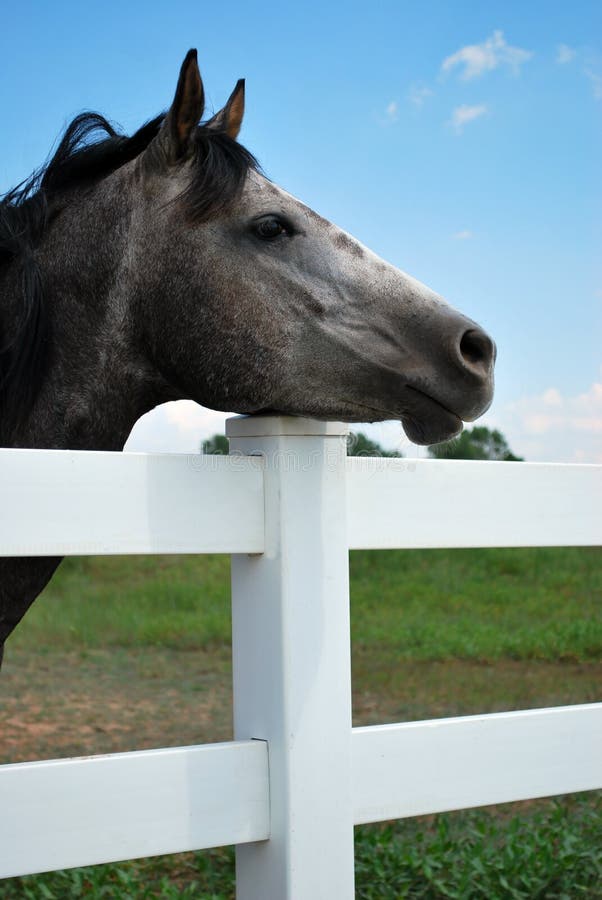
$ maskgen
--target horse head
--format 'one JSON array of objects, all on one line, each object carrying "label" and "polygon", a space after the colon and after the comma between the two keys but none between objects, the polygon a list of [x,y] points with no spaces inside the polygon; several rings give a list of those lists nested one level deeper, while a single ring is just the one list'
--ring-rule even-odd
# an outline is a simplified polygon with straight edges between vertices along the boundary
[{"label": "horse head", "polygon": [[492,399],[495,345],[485,332],[424,285],[385,261],[266,178],[237,139],[244,112],[244,82],[239,82],[224,108],[203,125],[204,93],[195,51],[190,51],[182,66],[174,100],[158,133],[133,166],[140,202],[129,233],[131,265],[136,269],[132,299],[152,362],[178,393],[209,407],[243,413],[273,412],[349,421],[400,420],[412,441],[426,444],[450,438],[487,409]]}]

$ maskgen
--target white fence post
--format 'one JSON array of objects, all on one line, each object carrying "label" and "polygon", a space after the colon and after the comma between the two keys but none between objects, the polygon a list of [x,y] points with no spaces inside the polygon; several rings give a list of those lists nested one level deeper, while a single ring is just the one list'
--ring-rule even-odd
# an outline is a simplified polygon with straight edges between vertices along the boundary
[{"label": "white fence post", "polygon": [[265,553],[258,555],[233,555],[232,564],[234,715],[236,740],[250,738],[268,741],[270,784],[270,840],[237,846],[237,897],[242,900],[347,900],[354,898],[353,809],[351,786],[351,696],[348,566],[348,544],[346,532],[345,447],[346,426],[288,417],[231,418],[226,424],[232,453],[261,454],[265,461]]}]

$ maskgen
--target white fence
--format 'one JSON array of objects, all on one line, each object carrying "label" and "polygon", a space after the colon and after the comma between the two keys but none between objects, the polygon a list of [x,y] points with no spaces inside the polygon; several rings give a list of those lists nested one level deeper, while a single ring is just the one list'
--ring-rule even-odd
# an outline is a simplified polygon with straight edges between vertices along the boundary
[{"label": "white fence", "polygon": [[351,729],[348,548],[602,545],[602,467],[596,466],[345,458],[345,426],[284,417],[229,419],[231,457],[210,457],[0,449],[0,555],[24,555],[225,552],[232,557],[234,742],[1,766],[0,776],[0,877],[229,844],[237,844],[237,896],[246,900],[350,900],[353,896],[353,828],[355,824],[602,787],[602,703]]}]

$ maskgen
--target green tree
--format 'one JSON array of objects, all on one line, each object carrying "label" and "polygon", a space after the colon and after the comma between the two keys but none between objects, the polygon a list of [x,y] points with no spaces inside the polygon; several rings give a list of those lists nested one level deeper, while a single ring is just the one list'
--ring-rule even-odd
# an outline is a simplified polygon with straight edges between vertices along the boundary
[{"label": "green tree", "polygon": [[395,451],[388,451],[381,447],[378,443],[371,440],[365,435],[361,433],[350,432],[347,439],[347,455],[352,456],[375,457],[401,457],[402,453]]},{"label": "green tree", "polygon": [[205,454],[222,455],[229,455],[229,442],[226,436],[222,434],[216,434],[201,443],[201,453]]},{"label": "green tree", "polygon": [[522,461],[524,459],[513,454],[505,438],[500,431],[482,426],[475,426],[471,429],[465,429],[457,438],[428,447],[429,455],[434,458],[443,459],[494,460],[501,461]]}]

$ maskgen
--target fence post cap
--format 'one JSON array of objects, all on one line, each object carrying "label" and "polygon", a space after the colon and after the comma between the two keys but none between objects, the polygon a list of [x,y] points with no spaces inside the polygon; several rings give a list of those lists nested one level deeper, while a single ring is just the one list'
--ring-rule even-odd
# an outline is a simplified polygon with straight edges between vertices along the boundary
[{"label": "fence post cap", "polygon": [[250,416],[236,416],[226,420],[226,434],[229,438],[234,437],[282,436],[346,436],[349,430],[347,423],[335,422],[328,422],[292,416],[259,414]]}]

